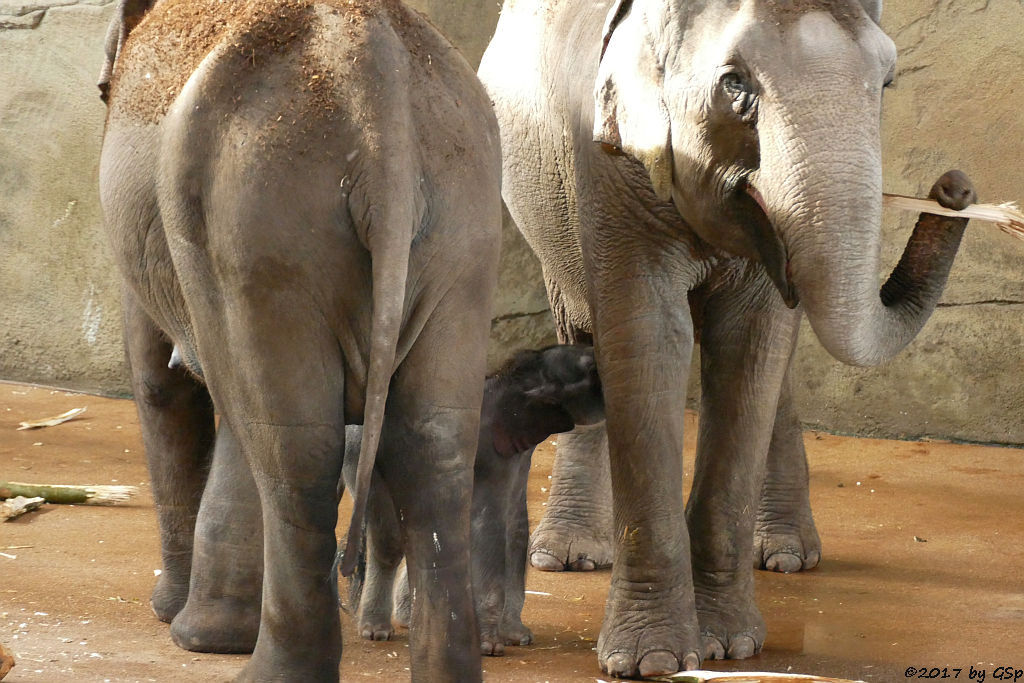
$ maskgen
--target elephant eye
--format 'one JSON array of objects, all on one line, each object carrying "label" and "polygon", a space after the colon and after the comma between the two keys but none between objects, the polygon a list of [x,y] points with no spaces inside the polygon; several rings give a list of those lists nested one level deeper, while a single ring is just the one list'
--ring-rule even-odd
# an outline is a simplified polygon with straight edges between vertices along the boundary
[{"label": "elephant eye", "polygon": [[755,98],[751,84],[739,73],[731,71],[721,75],[720,86],[730,101],[733,111],[740,116],[747,115],[754,103]]},{"label": "elephant eye", "polygon": [[894,83],[895,77],[895,67],[889,71],[884,80],[883,84],[883,88],[889,88]]}]

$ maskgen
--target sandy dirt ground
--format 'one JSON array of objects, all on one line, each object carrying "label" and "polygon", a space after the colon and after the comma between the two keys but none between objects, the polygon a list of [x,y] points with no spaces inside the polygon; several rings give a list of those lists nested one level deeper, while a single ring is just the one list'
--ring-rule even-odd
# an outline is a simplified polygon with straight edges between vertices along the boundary
[{"label": "sandy dirt ground", "polygon": [[[824,548],[822,565],[812,571],[788,576],[757,572],[758,601],[769,628],[763,653],[743,662],[710,662],[708,668],[810,673],[870,681],[898,681],[923,677],[959,680],[1013,680],[1014,670],[1024,670],[1024,450],[930,442],[892,442],[807,433],[813,505]],[[196,654],[177,649],[149,609],[148,597],[160,565],[156,526],[133,403],[0,382],[0,479],[44,483],[133,484],[142,488],[134,503],[120,507],[48,506],[0,526],[0,641],[16,654],[17,664],[4,683],[84,681],[214,681],[230,679],[242,666],[245,657]],[[534,646],[508,649],[506,657],[483,660],[488,681],[593,681],[603,679],[593,650],[600,627],[609,572],[545,574],[530,570],[524,621],[537,636]],[[401,630],[394,641],[374,643],[357,638],[350,615],[342,613],[345,646],[341,673],[345,680],[402,680],[408,678],[408,634]],[[554,448],[545,443],[535,457],[529,492],[531,519],[540,519],[547,493]],[[20,420],[43,418],[83,405],[89,410],[76,421],[36,431],[15,431]],[[693,420],[690,416],[687,472],[692,466]]]}]

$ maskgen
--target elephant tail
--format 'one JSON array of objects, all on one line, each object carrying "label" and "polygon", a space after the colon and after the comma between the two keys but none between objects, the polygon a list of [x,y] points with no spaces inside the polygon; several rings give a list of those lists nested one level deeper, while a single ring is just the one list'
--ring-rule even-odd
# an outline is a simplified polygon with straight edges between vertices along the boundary
[{"label": "elephant tail", "polygon": [[[390,182],[380,185],[391,189],[386,205],[370,204],[365,211],[359,211],[361,202],[356,198],[363,194],[354,189],[352,195],[351,214],[357,218],[359,236],[368,249],[371,258],[372,312],[363,427],[355,478],[350,491],[353,497],[353,508],[345,548],[356,549],[361,547],[368,495],[381,433],[391,377],[395,367],[399,339],[404,319],[410,252],[413,235],[420,222],[417,215],[418,202],[413,182],[407,170],[399,171],[389,164],[397,172],[388,174]],[[341,575],[348,577],[355,571],[358,553],[346,551],[340,567]]]}]

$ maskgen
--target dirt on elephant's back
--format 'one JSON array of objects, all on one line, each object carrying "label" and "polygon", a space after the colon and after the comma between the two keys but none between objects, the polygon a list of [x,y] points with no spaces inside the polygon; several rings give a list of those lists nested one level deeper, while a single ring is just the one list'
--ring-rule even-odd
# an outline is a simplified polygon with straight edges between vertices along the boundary
[{"label": "dirt on elephant's back", "polygon": [[111,106],[149,122],[156,122],[163,116],[201,62],[214,48],[223,43],[243,54],[248,54],[254,66],[271,52],[281,52],[302,35],[311,4],[302,0],[284,0],[229,2],[214,0],[165,0],[156,5],[130,34],[115,67],[111,87]]},{"label": "dirt on elephant's back", "polygon": [[[114,70],[111,86],[112,108],[149,122],[158,122],[203,60],[218,46],[222,46],[226,54],[235,57],[240,68],[256,70],[274,56],[288,52],[308,40],[314,26],[314,6],[323,6],[347,19],[352,26],[352,35],[367,17],[386,12],[393,23],[400,26],[408,21],[409,11],[394,0],[246,0],[231,2],[220,0],[164,0],[151,9],[129,35]],[[316,86],[315,79],[297,86]]]}]

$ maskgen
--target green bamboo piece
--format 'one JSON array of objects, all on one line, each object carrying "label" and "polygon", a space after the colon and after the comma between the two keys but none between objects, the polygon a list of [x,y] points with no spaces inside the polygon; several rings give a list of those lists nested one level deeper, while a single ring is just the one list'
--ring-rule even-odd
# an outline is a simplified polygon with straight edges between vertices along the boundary
[{"label": "green bamboo piece", "polygon": [[126,502],[137,493],[137,487],[129,486],[83,486],[32,484],[20,482],[8,482],[0,481],[0,499],[4,499],[22,496],[29,498],[38,497],[44,498],[47,503],[64,504],[111,505]]}]

